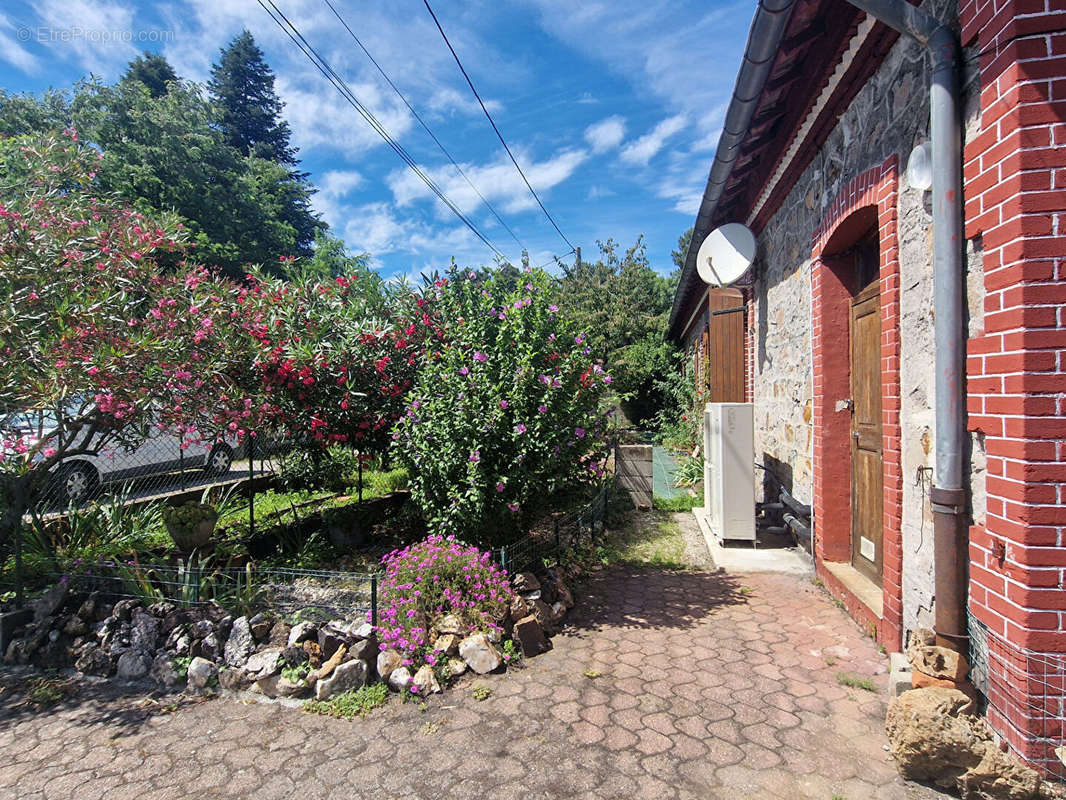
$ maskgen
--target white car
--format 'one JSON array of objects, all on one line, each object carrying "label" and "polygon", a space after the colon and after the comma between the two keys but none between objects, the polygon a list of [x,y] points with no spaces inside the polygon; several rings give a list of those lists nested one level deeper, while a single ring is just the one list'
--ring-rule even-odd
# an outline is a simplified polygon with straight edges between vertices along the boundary
[{"label": "white car", "polygon": [[[167,474],[179,469],[200,468],[211,474],[226,474],[230,469],[234,455],[234,445],[226,442],[189,443],[182,451],[179,437],[150,425],[147,438],[133,445],[127,445],[119,441],[107,442],[97,453],[76,455],[64,459],[52,469],[54,480],[47,493],[62,505],[81,503],[90,497],[104,484]],[[0,428],[32,443],[48,436],[58,425],[52,412],[28,411],[10,415],[0,423]]]}]

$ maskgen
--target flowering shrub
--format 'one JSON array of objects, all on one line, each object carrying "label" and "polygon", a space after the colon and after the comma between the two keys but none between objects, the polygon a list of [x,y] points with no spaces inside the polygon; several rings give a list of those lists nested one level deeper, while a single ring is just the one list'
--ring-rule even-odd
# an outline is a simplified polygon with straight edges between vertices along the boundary
[{"label": "flowering shrub", "polygon": [[149,424],[168,427],[186,438],[215,436],[221,428],[240,429],[256,409],[233,380],[234,366],[248,360],[240,353],[232,302],[238,288],[202,270],[180,263],[180,271],[160,272],[155,259],[182,249],[185,234],[174,218],[151,219],[96,191],[97,152],[79,143],[74,130],[58,135],[0,142],[0,159],[18,179],[0,183],[0,335],[0,420],[40,420],[35,433],[25,424],[10,424],[0,437],[0,492],[5,510],[0,525],[0,545],[14,531],[57,463],[85,452],[104,455],[119,446],[144,440]]},{"label": "flowering shrub", "polygon": [[443,333],[440,346],[429,351],[408,402],[407,411],[394,428],[395,454],[408,469],[413,498],[420,506],[431,531],[485,544],[507,541],[529,522],[538,504],[549,501],[554,492],[575,482],[595,480],[601,475],[607,413],[604,402],[611,380],[592,357],[583,335],[560,317],[549,293],[551,276],[541,270],[518,271],[509,268],[481,273],[456,270],[436,282],[432,302]]},{"label": "flowering shrub", "polygon": [[433,667],[438,659],[428,639],[433,625],[446,615],[454,615],[465,630],[471,632],[501,630],[498,621],[504,617],[514,596],[505,572],[489,560],[489,554],[471,546],[464,546],[451,537],[431,536],[423,541],[385,555],[382,560],[386,572],[379,589],[379,610],[378,637],[384,647],[395,649],[404,654],[406,666],[425,662]]},{"label": "flowering shrub", "polygon": [[411,388],[427,342],[438,334],[432,318],[420,307],[425,304],[404,286],[387,288],[368,270],[322,282],[312,275],[298,275],[290,282],[259,275],[249,276],[250,288],[240,296],[244,329],[256,342],[255,370],[268,405],[276,411],[274,423],[308,438],[320,447],[342,442],[365,451],[382,451],[388,443],[388,431],[404,410],[403,397]]}]

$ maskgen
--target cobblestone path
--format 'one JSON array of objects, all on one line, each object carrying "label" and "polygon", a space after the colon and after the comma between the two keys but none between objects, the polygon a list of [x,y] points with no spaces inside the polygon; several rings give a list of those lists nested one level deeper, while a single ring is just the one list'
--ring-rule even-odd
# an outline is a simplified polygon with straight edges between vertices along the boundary
[{"label": "cobblestone path", "polygon": [[[901,781],[883,745],[885,661],[868,638],[814,586],[794,577],[771,575],[731,576],[711,572],[613,568],[596,575],[580,589],[579,604],[553,650],[508,675],[464,680],[448,694],[430,699],[426,709],[394,700],[365,719],[351,722],[310,715],[298,709],[228,699],[181,703],[168,714],[141,693],[86,686],[51,711],[35,711],[25,704],[21,689],[8,684],[0,696],[0,796],[3,800],[217,798],[493,798],[655,798],[848,798],[935,798],[941,794]],[[877,694],[840,684],[840,673],[873,680]],[[479,703],[471,694],[474,685],[488,686],[493,695]]]}]

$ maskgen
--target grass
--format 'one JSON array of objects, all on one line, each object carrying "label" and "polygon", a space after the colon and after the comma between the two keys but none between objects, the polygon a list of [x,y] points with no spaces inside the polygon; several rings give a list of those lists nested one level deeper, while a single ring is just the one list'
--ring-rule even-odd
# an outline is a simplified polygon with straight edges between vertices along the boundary
[{"label": "grass", "polygon": [[656,510],[670,512],[683,512],[690,511],[699,503],[698,499],[687,492],[683,492],[679,494],[669,498],[659,496],[653,497],[653,506]]},{"label": "grass", "polygon": [[335,696],[324,701],[309,701],[304,706],[305,711],[312,713],[350,720],[357,716],[362,718],[367,716],[373,709],[385,704],[388,699],[388,687],[383,683],[375,683],[358,689]]},{"label": "grass", "polygon": [[612,531],[610,537],[599,547],[599,556],[604,563],[615,563],[639,566],[649,566],[670,569],[687,569],[689,565],[685,558],[685,545],[679,524],[662,512],[630,514],[623,527]]},{"label": "grass", "polygon": [[871,679],[858,677],[847,673],[842,672],[837,674],[837,680],[839,684],[852,688],[862,689],[869,692],[877,692],[877,688]]},{"label": "grass", "polygon": [[27,683],[26,696],[29,702],[40,707],[46,707],[54,705],[59,702],[74,691],[74,684],[69,680],[54,676],[41,676],[30,679]]}]

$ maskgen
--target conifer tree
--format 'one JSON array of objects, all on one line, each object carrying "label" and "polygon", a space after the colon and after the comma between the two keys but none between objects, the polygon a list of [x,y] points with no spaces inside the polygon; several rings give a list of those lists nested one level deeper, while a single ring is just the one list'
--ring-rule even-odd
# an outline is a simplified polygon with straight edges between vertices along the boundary
[{"label": "conifer tree", "polygon": [[166,94],[168,90],[167,84],[178,80],[176,73],[164,56],[147,52],[130,62],[122,80],[127,81],[136,81],[145,85],[154,99]]},{"label": "conifer tree", "polygon": [[281,116],[283,106],[274,89],[275,76],[250,32],[245,30],[221,51],[220,62],[212,66],[212,77],[208,85],[209,91],[221,110],[221,123],[228,143],[244,154],[277,162],[291,167],[297,164],[296,152],[290,143],[290,128]]}]

